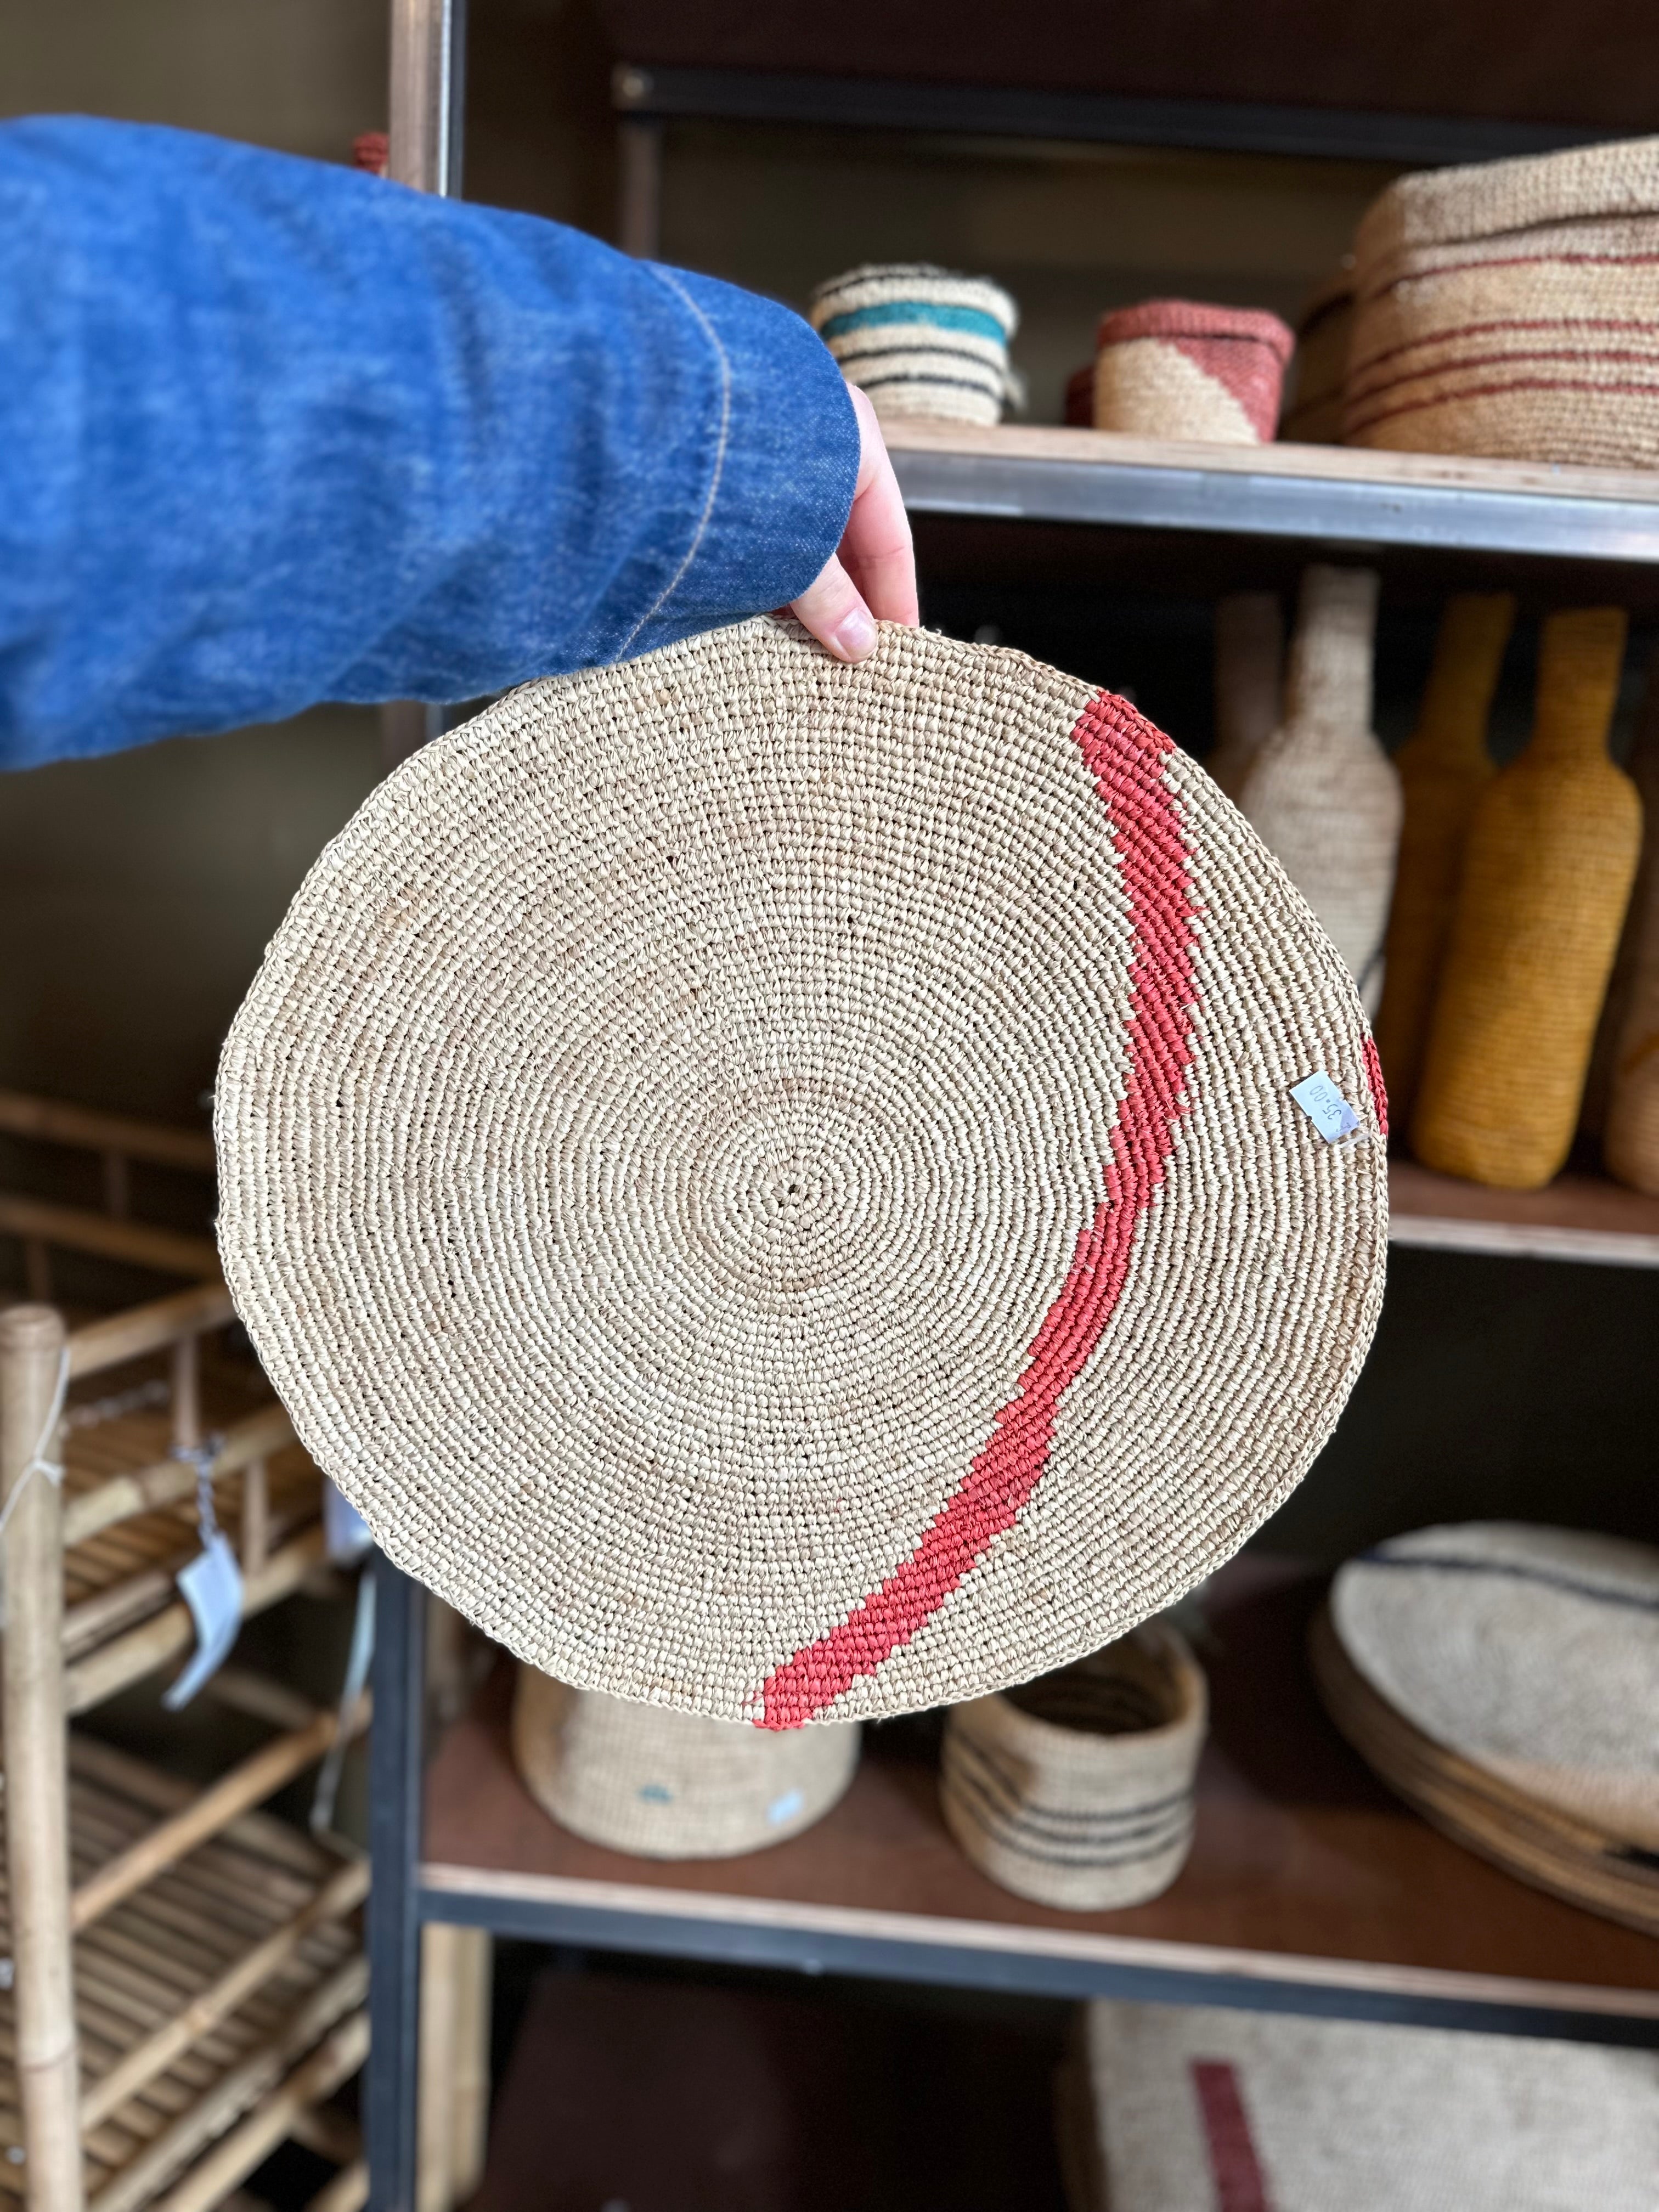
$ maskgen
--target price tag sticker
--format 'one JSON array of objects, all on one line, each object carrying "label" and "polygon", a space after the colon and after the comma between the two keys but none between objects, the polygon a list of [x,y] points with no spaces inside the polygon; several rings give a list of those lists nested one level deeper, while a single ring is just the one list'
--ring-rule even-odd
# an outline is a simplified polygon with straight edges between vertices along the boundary
[{"label": "price tag sticker", "polygon": [[1360,1118],[1330,1078],[1317,1070],[1291,1088],[1291,1095],[1327,1141],[1335,1143],[1350,1137],[1361,1128]]},{"label": "price tag sticker", "polygon": [[164,1694],[163,1705],[172,1711],[188,1704],[228,1656],[240,1629],[243,1607],[243,1582],[233,1547],[225,1534],[216,1528],[204,1537],[203,1551],[179,1572],[175,1579],[193,1617],[198,1636],[198,1647],[188,1665]]}]

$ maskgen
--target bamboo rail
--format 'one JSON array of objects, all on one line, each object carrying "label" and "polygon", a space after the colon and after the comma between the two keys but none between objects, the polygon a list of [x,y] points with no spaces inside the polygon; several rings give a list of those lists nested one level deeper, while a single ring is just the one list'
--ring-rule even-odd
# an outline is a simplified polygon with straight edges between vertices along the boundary
[{"label": "bamboo rail", "polygon": [[84,2093],[81,2123],[83,2131],[94,2127],[147,2085],[276,1972],[315,1929],[354,1910],[367,1895],[369,1872],[365,1861],[343,1865],[288,1923],[242,1956],[236,1965],[147,2040],[130,2052]]},{"label": "bamboo rail", "polygon": [[75,1889],[70,1902],[70,1924],[76,1933],[83,1930],[115,1905],[143,1887],[153,1876],[218,1832],[240,1814],[253,1808],[326,1753],[341,1726],[353,1736],[368,1725],[369,1703],[365,1696],[352,1714],[337,1717],[331,1712],[320,1712],[308,1726],[277,1738],[247,1758],[188,1804],[109,1862]]},{"label": "bamboo rail", "polygon": [[61,1316],[51,1308],[22,1305],[0,1314],[0,1485],[9,1512],[4,1554],[7,1614],[3,1678],[6,1842],[14,1961],[17,2075],[22,2126],[30,2153],[24,2185],[29,2212],[80,2212],[82,2198],[78,2113],[78,2057],[72,1980],[66,1736],[61,1653],[63,1592],[60,1491],[38,1463],[57,1453],[55,1419],[65,1339]]},{"label": "bamboo rail", "polygon": [[234,1321],[235,1310],[227,1288],[215,1281],[127,1310],[86,1325],[72,1333],[69,1340],[71,1382],[168,1346],[187,1331],[202,1332]]},{"label": "bamboo rail", "polygon": [[209,1239],[0,1191],[0,1231],[42,1244],[59,1246],[167,1273],[216,1280],[221,1272],[216,1248]]},{"label": "bamboo rail", "polygon": [[[171,1457],[106,1479],[96,1488],[65,1501],[64,1540],[68,1547],[136,1516],[193,1498],[198,1482],[194,1464]],[[224,1434],[208,1470],[214,1480],[258,1465],[295,1439],[292,1425],[283,1407],[274,1404],[234,1424]]]},{"label": "bamboo rail", "polygon": [[0,1088],[0,1133],[211,1175],[216,1166],[214,1141],[209,1134],[112,1114]]},{"label": "bamboo rail", "polygon": [[[64,1668],[65,1704],[71,1717],[86,1711],[191,1647],[197,1632],[187,1605],[180,1600],[132,1630]],[[244,1586],[245,1614],[252,1616],[295,1590],[325,1559],[325,1540],[321,1528],[313,1526],[272,1555],[257,1575],[246,1577]]]}]

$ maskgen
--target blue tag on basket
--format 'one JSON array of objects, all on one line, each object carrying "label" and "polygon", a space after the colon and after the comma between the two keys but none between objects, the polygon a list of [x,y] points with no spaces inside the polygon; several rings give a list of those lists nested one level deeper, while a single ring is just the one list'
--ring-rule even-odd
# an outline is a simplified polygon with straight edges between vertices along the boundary
[{"label": "blue tag on basket", "polygon": [[1290,1093],[1328,1142],[1339,1142],[1361,1128],[1360,1118],[1328,1075],[1317,1071],[1291,1087]]},{"label": "blue tag on basket", "polygon": [[195,1621],[198,1647],[189,1664],[165,1693],[162,1703],[170,1711],[178,1711],[189,1702],[226,1659],[235,1640],[242,1618],[243,1582],[233,1548],[224,1532],[216,1529],[204,1536],[204,1550],[179,1572],[175,1579]]}]

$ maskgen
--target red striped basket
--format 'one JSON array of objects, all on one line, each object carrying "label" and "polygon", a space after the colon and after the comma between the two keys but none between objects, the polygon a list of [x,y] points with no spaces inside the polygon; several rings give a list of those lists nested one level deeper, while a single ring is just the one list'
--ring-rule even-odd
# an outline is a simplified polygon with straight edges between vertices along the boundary
[{"label": "red striped basket", "polygon": [[1344,442],[1368,447],[1588,465],[1648,467],[1659,461],[1659,137],[1570,150],[1548,156],[1412,175],[1395,181],[1370,208],[1356,238],[1356,308],[1345,402]]}]

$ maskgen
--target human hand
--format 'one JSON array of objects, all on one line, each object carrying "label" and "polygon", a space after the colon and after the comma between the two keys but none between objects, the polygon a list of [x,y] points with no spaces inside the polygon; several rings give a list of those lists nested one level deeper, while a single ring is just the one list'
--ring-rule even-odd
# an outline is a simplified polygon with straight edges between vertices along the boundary
[{"label": "human hand", "polygon": [[908,520],[873,407],[861,388],[848,386],[860,431],[861,454],[853,503],[840,547],[790,611],[836,657],[849,662],[862,660],[874,649],[879,620],[917,626],[919,616],[914,552]]}]

